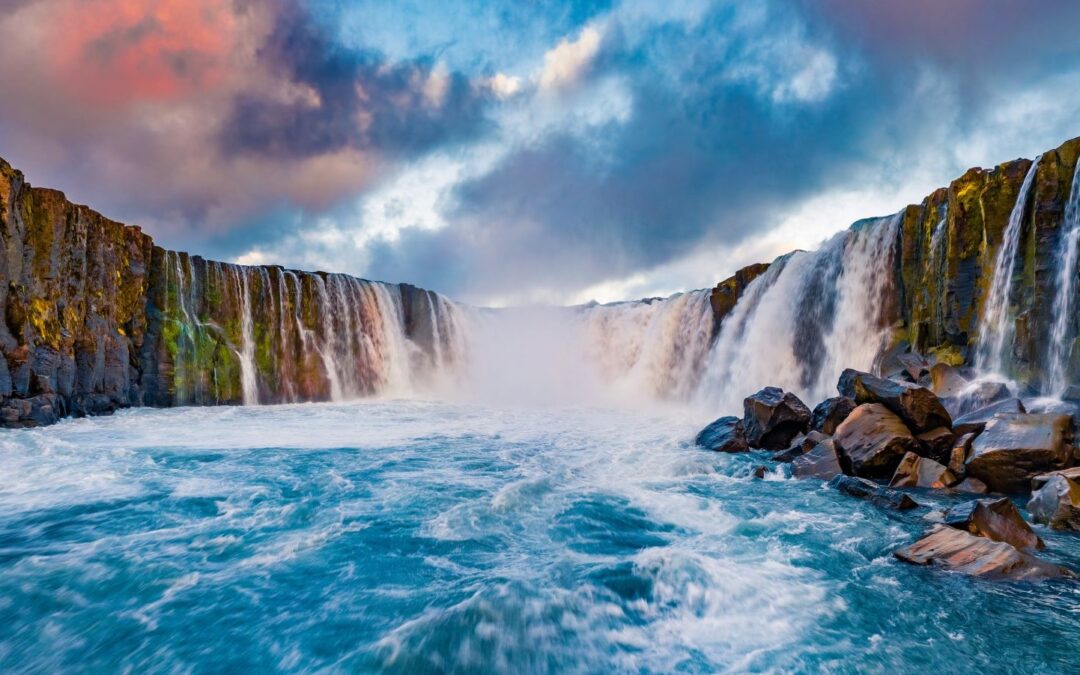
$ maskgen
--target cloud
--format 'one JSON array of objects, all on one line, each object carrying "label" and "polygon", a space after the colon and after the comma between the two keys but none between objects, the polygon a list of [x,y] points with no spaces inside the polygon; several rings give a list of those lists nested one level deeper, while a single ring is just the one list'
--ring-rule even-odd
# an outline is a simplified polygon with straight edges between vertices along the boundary
[{"label": "cloud", "polygon": [[565,39],[545,54],[543,67],[537,76],[539,87],[543,90],[557,89],[571,85],[580,79],[590,66],[600,50],[602,35],[598,27],[594,25],[584,27],[575,40]]}]

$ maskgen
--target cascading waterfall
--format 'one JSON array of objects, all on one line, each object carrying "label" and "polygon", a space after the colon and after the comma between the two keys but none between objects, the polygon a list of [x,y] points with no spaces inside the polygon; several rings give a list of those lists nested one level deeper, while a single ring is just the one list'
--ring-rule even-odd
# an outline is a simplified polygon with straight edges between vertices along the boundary
[{"label": "cascading waterfall", "polygon": [[978,330],[979,340],[975,363],[977,371],[1004,376],[1005,364],[1004,347],[1011,332],[1009,325],[1009,307],[1015,263],[1017,256],[1021,231],[1029,193],[1034,180],[1041,155],[1032,162],[1025,177],[1010,215],[996,259],[990,290],[985,303]]},{"label": "cascading waterfall", "polygon": [[819,400],[830,395],[843,368],[849,367],[872,371],[890,336],[895,260],[900,215],[862,221],[829,240],[815,252],[798,251],[776,260],[766,273],[753,281],[723,324],[709,355],[696,397],[703,403],[724,410],[739,410],[743,398],[757,388],[768,385],[779,386],[807,400]]},{"label": "cascading waterfall", "polygon": [[666,299],[585,307],[580,310],[584,322],[589,361],[596,364],[600,377],[625,395],[644,394],[652,397],[686,400],[696,388],[712,340],[714,318],[710,303],[710,292],[705,289],[675,295]]},{"label": "cascading waterfall", "polygon": [[1060,244],[1059,270],[1053,307],[1051,334],[1046,362],[1046,381],[1043,393],[1059,397],[1065,394],[1067,383],[1066,373],[1071,344],[1070,335],[1074,319],[1078,255],[1080,251],[1080,164],[1074,174],[1065,211]]},{"label": "cascading waterfall", "polygon": [[[279,267],[252,267],[211,262],[172,252],[165,252],[163,312],[167,363],[171,364],[171,401],[177,405],[240,402],[248,404],[350,399],[369,395],[414,394],[464,366],[466,349],[457,306],[431,292],[416,290],[423,302],[407,313],[400,286],[367,281],[339,274],[293,272]],[[431,332],[417,336],[414,324],[424,324]]]}]

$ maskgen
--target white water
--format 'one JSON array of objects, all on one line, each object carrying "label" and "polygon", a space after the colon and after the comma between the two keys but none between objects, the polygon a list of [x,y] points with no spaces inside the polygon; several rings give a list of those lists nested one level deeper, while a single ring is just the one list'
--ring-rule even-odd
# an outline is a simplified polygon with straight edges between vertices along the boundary
[{"label": "white water", "polygon": [[888,287],[895,282],[894,264],[899,215],[862,222],[835,236],[814,252],[796,252],[775,262],[766,273],[751,283],[732,313],[725,321],[708,359],[697,397],[715,408],[738,412],[743,398],[762,386],[773,385],[795,393],[806,401],[817,401],[832,395],[839,375],[847,366],[870,371],[890,336],[887,312]]},{"label": "white water", "polygon": [[256,377],[254,333],[249,283],[247,274],[237,274],[241,295],[241,318],[242,344],[239,352],[241,373],[241,381],[244,405],[258,405],[258,387]]},{"label": "white water", "polygon": [[1059,261],[1059,271],[1053,308],[1051,335],[1046,363],[1046,383],[1043,391],[1049,395],[1061,397],[1067,388],[1066,367],[1071,343],[1070,328],[1074,321],[1078,255],[1080,247],[1080,162],[1075,170],[1068,200],[1066,206],[1062,228]]},{"label": "white water", "polygon": [[1013,278],[1021,231],[1030,189],[1037,170],[1041,154],[1032,163],[1025,177],[1010,215],[996,259],[990,291],[985,302],[978,332],[979,340],[975,363],[977,370],[983,373],[1002,376],[1006,375],[1004,350],[1007,335],[1011,335],[1009,308]]}]

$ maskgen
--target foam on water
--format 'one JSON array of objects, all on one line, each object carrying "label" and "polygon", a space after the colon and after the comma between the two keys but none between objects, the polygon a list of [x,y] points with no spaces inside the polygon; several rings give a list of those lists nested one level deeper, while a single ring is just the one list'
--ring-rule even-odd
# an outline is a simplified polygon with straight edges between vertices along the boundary
[{"label": "foam on water", "polygon": [[[699,671],[719,672],[847,670],[856,662],[867,672],[936,665],[944,648],[956,670],[1064,669],[1080,630],[1075,587],[995,585],[902,565],[890,553],[926,528],[920,517],[896,516],[835,494],[816,481],[752,480],[749,469],[761,458],[707,453],[688,444],[702,420],[679,412],[493,406],[411,401],[126,411],[109,418],[66,421],[48,429],[7,432],[0,442],[0,660],[8,670],[203,671],[207,670],[432,672]],[[1068,536],[1044,531],[1050,557],[1080,568],[1080,551]]]}]

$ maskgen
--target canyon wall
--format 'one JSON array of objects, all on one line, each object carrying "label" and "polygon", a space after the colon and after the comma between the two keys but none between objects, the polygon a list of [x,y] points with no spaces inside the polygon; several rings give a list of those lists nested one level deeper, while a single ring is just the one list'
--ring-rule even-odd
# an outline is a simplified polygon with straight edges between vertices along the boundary
[{"label": "canyon wall", "polygon": [[87,207],[70,203],[61,192],[29,186],[22,174],[0,158],[0,311],[0,425],[35,426],[69,415],[104,414],[121,407],[259,403],[323,400],[386,392],[405,393],[420,381],[441,376],[459,359],[458,321],[452,306],[435,293],[404,284],[383,284],[341,275],[219,263],[157,247],[141,229],[112,221]]},{"label": "canyon wall", "polygon": [[[1080,327],[1075,304],[1080,211],[1077,166],[1080,138],[1031,160],[1014,160],[990,169],[974,169],[894,216],[862,220],[810,252],[793,252],[769,264],[750,265],[710,290],[639,303],[622,303],[551,314],[586,321],[589,349],[604,376],[632,389],[650,381],[655,396],[691,399],[729,407],[760,386],[779,385],[814,399],[828,394],[843,366],[870,368],[882,355],[910,349],[955,365],[974,366],[989,348],[995,368],[1030,394],[1058,394],[1080,377]],[[203,405],[335,400],[377,394],[409,394],[437,382],[453,386],[468,361],[467,311],[437,294],[405,284],[384,284],[343,275],[221,263],[155,246],[149,235],[66,200],[61,192],[28,186],[21,174],[0,159],[0,311],[0,426],[35,426],[68,415],[102,414],[127,406]]]}]

